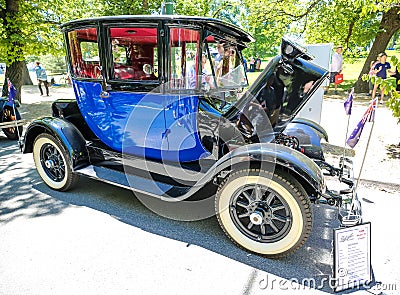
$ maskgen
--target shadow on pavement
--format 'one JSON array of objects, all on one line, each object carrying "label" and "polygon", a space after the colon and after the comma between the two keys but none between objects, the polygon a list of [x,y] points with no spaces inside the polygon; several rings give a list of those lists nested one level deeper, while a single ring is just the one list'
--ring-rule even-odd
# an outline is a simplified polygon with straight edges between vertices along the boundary
[{"label": "shadow on pavement", "polygon": [[386,146],[386,154],[387,154],[389,159],[400,159],[400,143],[398,144],[391,144]]},{"label": "shadow on pavement", "polygon": [[[88,207],[108,214],[120,221],[148,232],[186,243],[188,247],[196,245],[255,268],[255,271],[260,270],[291,280],[300,282],[304,279],[315,278],[317,285],[323,278],[327,279],[331,275],[332,257],[331,253],[333,229],[338,227],[337,214],[335,208],[319,205],[313,206],[314,216],[314,224],[312,233],[305,245],[295,253],[285,258],[277,260],[270,259],[247,252],[234,244],[225,235],[219,225],[216,218],[212,217],[201,221],[186,222],[167,219],[156,214],[145,207],[130,191],[113,186],[90,179],[82,177],[77,188],[69,193],[64,193],[50,190],[44,183],[37,183],[33,188],[47,195],[51,194],[54,199],[62,203]],[[321,290],[331,292],[328,283]],[[253,281],[253,285],[259,283]]]},{"label": "shadow on pavement", "polygon": [[[333,229],[338,227],[337,212],[334,207],[319,205],[313,205],[314,221],[312,233],[305,245],[295,253],[285,258],[277,260],[270,259],[247,252],[234,244],[224,234],[215,217],[193,222],[186,222],[171,220],[157,215],[145,207],[130,191],[83,177],[76,188],[70,192],[60,192],[51,190],[40,179],[34,167],[24,168],[9,158],[31,157],[31,154],[16,157],[18,150],[15,142],[7,140],[0,136],[0,170],[3,176],[0,180],[1,201],[0,214],[0,224],[10,222],[21,216],[32,218],[48,215],[60,214],[66,208],[72,205],[89,207],[95,210],[103,212],[124,223],[154,234],[186,243],[188,247],[195,245],[219,254],[254,268],[254,278],[248,283],[254,285],[249,287],[259,288],[260,282],[253,279],[261,275],[260,270],[283,278],[301,283],[305,279],[314,278],[318,287],[321,280],[329,278],[332,272],[332,245]],[[333,293],[327,282],[318,290]]]},{"label": "shadow on pavement", "polygon": [[69,205],[51,197],[51,194],[44,197],[40,192],[36,192],[32,190],[32,179],[38,178],[36,170],[23,168],[20,162],[19,153],[16,141],[10,141],[0,135],[0,169],[2,176],[0,179],[0,223],[4,224],[12,221],[19,217],[33,218],[48,215],[58,214]]}]

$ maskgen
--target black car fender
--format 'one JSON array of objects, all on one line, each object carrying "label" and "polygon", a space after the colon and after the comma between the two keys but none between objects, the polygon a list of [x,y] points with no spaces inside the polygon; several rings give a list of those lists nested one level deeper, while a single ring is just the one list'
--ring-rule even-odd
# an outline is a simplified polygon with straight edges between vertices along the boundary
[{"label": "black car fender", "polygon": [[303,118],[296,118],[292,120],[291,124],[304,125],[311,127],[315,132],[317,136],[321,139],[323,139],[327,142],[329,141],[328,138],[328,134],[324,128],[322,126],[315,122],[314,121]]},{"label": "black car fender", "polygon": [[321,144],[321,140],[323,139],[328,143],[328,135],[324,128],[315,122],[307,119],[301,118],[297,118],[290,122],[287,126],[283,133],[287,135],[296,137],[298,139],[300,147],[302,148],[304,154],[310,158],[325,161],[323,150]]},{"label": "black car fender", "polygon": [[44,117],[33,121],[28,127],[25,134],[22,151],[24,153],[29,153],[33,152],[33,145],[36,137],[42,133],[47,133],[56,137],[65,148],[70,157],[71,161],[70,165],[73,170],[88,164],[89,162],[89,155],[86,146],[86,141],[78,129],[71,123],[61,118],[49,117]]},{"label": "black car fender", "polygon": [[323,174],[319,167],[309,158],[303,154],[295,150],[288,147],[271,143],[256,143],[239,147],[227,154],[216,162],[213,166],[199,182],[194,186],[197,187],[204,185],[212,178],[218,177],[225,178],[233,170],[246,168],[258,168],[273,172],[276,169],[280,169],[294,177],[303,187],[309,195],[315,195],[322,194],[325,189],[325,182]]}]

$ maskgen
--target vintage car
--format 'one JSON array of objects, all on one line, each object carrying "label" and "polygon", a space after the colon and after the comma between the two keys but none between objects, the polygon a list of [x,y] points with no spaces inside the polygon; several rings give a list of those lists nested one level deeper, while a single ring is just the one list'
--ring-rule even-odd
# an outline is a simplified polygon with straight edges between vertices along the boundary
[{"label": "vintage car", "polygon": [[[216,214],[221,227],[232,240],[247,250],[271,257],[280,257],[295,251],[304,244],[311,231],[313,221],[311,202],[326,202],[333,205],[342,205],[342,195],[327,190],[323,171],[346,180],[352,188],[352,180],[344,176],[348,164],[336,169],[325,162],[320,141],[328,136],[319,124],[295,117],[328,75],[326,70],[312,63],[312,58],[303,48],[287,40],[282,41],[282,54],[274,57],[255,82],[249,86],[243,63],[242,51],[253,38],[243,30],[227,22],[209,18],[162,15],[164,16],[118,16],[76,20],[63,25],[69,65],[75,97],[55,101],[52,106],[53,116],[37,119],[28,126],[24,140],[23,153],[32,153],[37,170],[45,183],[54,190],[67,191],[75,185],[80,174],[132,190],[147,207],[164,216],[181,220],[196,220]],[[354,203],[352,190],[341,191]]]},{"label": "vintage car", "polygon": [[0,127],[7,138],[12,140],[16,140],[22,137],[23,128],[22,123],[23,125],[23,120],[22,120],[19,112],[13,102],[9,102],[7,98],[0,98]]}]

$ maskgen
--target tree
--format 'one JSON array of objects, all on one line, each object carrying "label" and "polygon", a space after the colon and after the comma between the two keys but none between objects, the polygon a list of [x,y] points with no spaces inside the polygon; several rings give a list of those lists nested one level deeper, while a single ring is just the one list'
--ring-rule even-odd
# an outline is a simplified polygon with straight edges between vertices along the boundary
[{"label": "tree", "polygon": [[343,44],[345,51],[344,55],[357,47],[367,47],[372,43],[369,53],[362,70],[359,74],[359,78],[354,86],[356,92],[368,92],[368,84],[362,81],[362,75],[369,72],[370,63],[376,59],[377,54],[384,51],[393,35],[400,29],[400,20],[399,15],[400,7],[397,1],[390,0],[378,2],[374,0],[339,0],[335,1],[323,1],[315,14],[306,16],[307,26],[305,32],[305,37],[308,42],[326,42],[338,44]]},{"label": "tree", "polygon": [[243,8],[246,12],[245,16],[244,27],[256,38],[256,42],[250,46],[249,55],[265,57],[270,54],[277,54],[282,37],[289,34],[291,38],[303,38],[305,34],[305,30],[309,27],[309,18],[314,15],[326,17],[323,11],[324,5],[331,1],[315,0],[310,0],[306,1],[300,0],[274,0],[270,1],[258,0],[243,0]]},{"label": "tree", "polygon": [[[19,8],[19,1],[6,0],[5,5],[3,5],[0,14],[2,21],[2,25],[3,37],[1,41],[1,47],[7,48],[5,59],[7,68],[6,71],[5,79],[11,79],[17,90],[17,99],[20,100],[20,91],[22,84],[22,71],[24,55],[23,52],[24,40],[20,37],[22,34],[21,29],[16,21],[20,14]],[[6,96],[8,92],[6,81],[3,88],[2,95]]]},{"label": "tree", "polygon": [[[369,72],[371,61],[376,60],[376,56],[381,52],[385,51],[391,39],[400,29],[400,5],[398,0],[387,0],[383,1],[367,0],[358,0],[354,1],[344,0],[321,2],[321,9],[319,12],[309,16],[308,23],[306,30],[306,37],[307,41],[316,42],[327,42],[342,43],[348,49],[357,46],[365,47],[372,43],[368,56],[359,75],[359,77],[354,86],[356,92],[368,93],[368,85],[366,79],[362,79],[363,75]],[[400,117],[400,97],[389,85],[385,85],[385,89],[391,94],[388,105],[392,110],[395,117]]]},{"label": "tree", "polygon": [[[7,68],[5,77],[10,79],[17,90],[17,99],[21,100],[20,96],[23,76],[22,72],[24,65],[25,56],[32,54],[37,55],[47,53],[60,53],[63,49],[63,43],[61,31],[59,29],[59,25],[64,22],[87,15],[96,14],[100,10],[98,4],[93,0],[85,0],[81,1],[79,6],[72,0],[55,0],[51,1],[39,0],[0,0],[0,59],[6,62]],[[8,95],[7,83],[5,83],[2,90],[2,95]]]},{"label": "tree", "polygon": [[375,61],[377,55],[381,52],[385,51],[389,42],[392,37],[400,28],[400,17],[399,19],[400,6],[392,6],[389,10],[383,11],[378,33],[377,33],[373,44],[371,48],[368,56],[357,81],[354,87],[356,92],[368,92],[368,84],[363,82],[362,79],[363,74],[368,73],[370,68],[371,61]]}]

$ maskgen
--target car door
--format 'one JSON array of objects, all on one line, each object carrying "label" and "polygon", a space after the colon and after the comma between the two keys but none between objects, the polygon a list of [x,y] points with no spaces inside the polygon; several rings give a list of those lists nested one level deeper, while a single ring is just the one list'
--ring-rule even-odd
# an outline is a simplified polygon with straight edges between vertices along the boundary
[{"label": "car door", "polygon": [[[83,116],[90,128],[101,141],[113,150],[134,155],[160,159],[162,151],[168,148],[168,142],[164,140],[165,132],[164,106],[162,96],[157,89],[159,83],[158,74],[159,47],[158,42],[158,25],[130,25],[116,26],[111,24],[105,26],[102,30],[102,38],[98,38],[98,27],[83,28],[69,32],[68,36],[73,76],[73,84],[78,104]],[[104,52],[99,51],[98,39]]]},{"label": "car door", "polygon": [[169,77],[169,82],[167,86],[168,92],[164,97],[165,105],[165,118],[167,131],[168,149],[168,153],[164,153],[164,159],[175,162],[188,162],[197,161],[210,155],[210,152],[204,148],[199,135],[198,124],[199,98],[202,78],[201,71],[201,45],[200,38],[201,34],[199,29],[182,26],[172,26],[167,29],[169,33],[168,59]]}]

